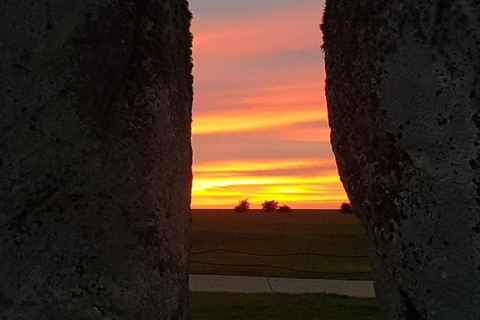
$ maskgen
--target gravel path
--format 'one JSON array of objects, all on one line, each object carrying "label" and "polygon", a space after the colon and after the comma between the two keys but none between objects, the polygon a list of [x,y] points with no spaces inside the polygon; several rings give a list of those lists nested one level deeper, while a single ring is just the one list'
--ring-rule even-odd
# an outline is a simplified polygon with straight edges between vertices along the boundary
[{"label": "gravel path", "polygon": [[250,277],[238,276],[216,275],[198,275],[190,274],[190,291],[225,292],[248,293],[277,292],[280,293],[324,293],[367,298],[371,298],[375,297],[372,281],[336,280],[310,279],[284,278],[269,278],[269,283],[265,277]]}]

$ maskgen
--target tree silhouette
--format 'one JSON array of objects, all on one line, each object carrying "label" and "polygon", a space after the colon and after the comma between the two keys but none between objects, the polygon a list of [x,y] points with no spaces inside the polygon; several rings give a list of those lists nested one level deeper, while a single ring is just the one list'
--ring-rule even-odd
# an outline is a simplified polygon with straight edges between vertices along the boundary
[{"label": "tree silhouette", "polygon": [[264,201],[266,202],[262,203],[262,207],[263,211],[268,212],[275,211],[278,207],[278,201],[274,200],[270,200],[272,201]]},{"label": "tree silhouette", "polygon": [[248,202],[248,198],[241,200],[237,206],[235,206],[234,210],[237,212],[244,212],[248,210],[250,206],[250,203]]},{"label": "tree silhouette", "polygon": [[279,206],[277,210],[279,212],[289,212],[291,211],[291,207],[287,205],[281,205],[283,206]]},{"label": "tree silhouette", "polygon": [[346,202],[343,202],[340,206],[340,212],[343,213],[353,213],[353,209],[350,203]]}]

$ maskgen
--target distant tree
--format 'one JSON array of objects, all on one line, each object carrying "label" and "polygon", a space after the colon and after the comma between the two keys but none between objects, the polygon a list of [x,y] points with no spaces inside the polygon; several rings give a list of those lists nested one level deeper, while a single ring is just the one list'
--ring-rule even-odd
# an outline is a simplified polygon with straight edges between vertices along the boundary
[{"label": "distant tree", "polygon": [[248,202],[248,198],[241,200],[237,206],[235,206],[234,210],[237,212],[243,212],[247,211],[250,207],[250,203]]},{"label": "distant tree", "polygon": [[270,200],[272,201],[264,201],[266,202],[262,203],[262,207],[263,211],[268,212],[275,211],[278,207],[278,201],[274,200]]},{"label": "distant tree", "polygon": [[348,213],[353,213],[353,209],[350,203],[346,202],[343,202],[340,206],[340,212],[343,213],[347,214]]},{"label": "distant tree", "polygon": [[277,210],[279,212],[289,212],[291,211],[291,207],[287,205],[281,205],[283,206],[279,206]]}]

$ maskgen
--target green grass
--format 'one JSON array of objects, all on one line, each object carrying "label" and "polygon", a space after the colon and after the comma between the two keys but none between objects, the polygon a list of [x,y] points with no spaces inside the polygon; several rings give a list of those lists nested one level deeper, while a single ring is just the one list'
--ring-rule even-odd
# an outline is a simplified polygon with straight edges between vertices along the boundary
[{"label": "green grass", "polygon": [[309,294],[301,295],[268,293],[264,294],[213,293],[196,292],[190,294],[190,311],[192,320],[219,320],[223,319],[234,320],[238,319],[259,320],[269,319],[282,320],[292,319],[299,320],[305,319],[312,320],[318,319],[325,320],[371,320],[382,319],[378,304],[375,299],[365,299],[319,294]]},{"label": "green grass", "polygon": [[[368,255],[367,238],[364,230],[354,215],[341,214],[336,211],[308,210],[295,210],[289,213],[265,213],[259,210],[254,210],[244,213],[237,213],[232,210],[193,210],[193,223],[192,230],[193,252],[222,248],[233,250],[259,253],[278,254],[301,252],[314,252],[341,255]],[[289,268],[326,272],[326,274],[320,274],[305,272],[297,272],[258,267],[228,267],[203,265],[195,263],[191,263],[191,273],[198,274],[222,274],[256,276],[262,276],[266,273],[272,277],[285,277],[371,280],[371,274],[333,274],[337,272],[360,272],[371,271],[370,263],[368,258],[341,258],[310,256],[282,257],[258,257],[221,252],[213,252],[205,254],[192,255],[192,260],[212,263],[235,264],[266,264],[277,265]]]}]

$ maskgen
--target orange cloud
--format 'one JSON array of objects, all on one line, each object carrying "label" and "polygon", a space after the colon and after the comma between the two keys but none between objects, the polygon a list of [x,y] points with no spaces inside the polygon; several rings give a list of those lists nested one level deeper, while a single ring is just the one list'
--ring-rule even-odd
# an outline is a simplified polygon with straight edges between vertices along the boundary
[{"label": "orange cloud", "polygon": [[[256,130],[262,130],[290,125],[327,119],[327,115],[324,100],[317,85],[306,85],[302,87],[293,85],[280,87],[265,88],[261,91],[253,93],[245,96],[237,102],[239,108],[226,111],[202,113],[198,112],[194,114],[193,129],[193,134],[203,134],[237,132],[242,132]],[[318,130],[311,134],[321,133],[325,134],[326,131],[321,132]]]},{"label": "orange cloud", "polygon": [[322,166],[335,166],[335,162],[334,159],[328,158],[319,159],[309,158],[307,159],[280,159],[275,161],[262,159],[245,161],[234,160],[226,161],[216,161],[199,164],[194,164],[193,169],[195,173],[200,173],[217,172],[221,171],[225,172],[252,171],[256,171],[261,170],[261,171],[281,169],[289,169],[310,168]]},{"label": "orange cloud", "polygon": [[234,17],[204,17],[194,17],[192,28],[194,36],[193,47],[195,59],[210,59],[219,60],[255,56],[295,49],[319,48],[321,44],[320,32],[318,27],[322,11],[321,3],[317,3],[284,8],[267,12],[251,13]]},{"label": "orange cloud", "polygon": [[219,133],[240,132],[258,130],[262,130],[269,128],[279,127],[297,123],[310,122],[316,120],[325,120],[327,117],[326,110],[316,109],[303,109],[300,113],[296,110],[282,110],[280,115],[278,111],[272,112],[272,110],[264,109],[234,110],[203,115],[194,115],[193,119],[192,130],[194,135]]},{"label": "orange cloud", "polygon": [[[327,120],[322,120],[318,121],[313,121],[294,123],[282,126],[272,126],[258,129],[254,131],[244,132],[226,132],[222,133],[223,136],[232,135],[232,134],[236,135],[241,134],[245,137],[250,136],[260,136],[264,138],[268,138],[271,140],[289,141],[306,142],[330,142],[330,129]],[[315,123],[315,127],[311,125]]]},{"label": "orange cloud", "polygon": [[[322,107],[319,102],[324,102],[321,96],[319,87],[316,92],[306,91],[305,89],[301,92],[287,92],[280,90],[274,90],[277,92],[265,93],[260,95],[248,97],[242,100],[242,103],[246,105],[256,106],[260,107],[265,106],[275,107],[280,109],[296,107],[296,108],[307,107],[313,107],[317,109]],[[272,89],[269,90],[273,91]]]},{"label": "orange cloud", "polygon": [[282,132],[277,136],[283,140],[300,141],[307,141],[326,142],[330,141],[330,128],[325,127],[313,128],[303,128],[299,125],[298,127],[287,132]]},{"label": "orange cloud", "polygon": [[[294,110],[298,111],[304,108],[313,109],[321,109],[326,110],[326,100],[323,94],[324,88],[322,78],[318,75],[304,74],[313,71],[309,70],[296,69],[294,70],[287,70],[285,74],[281,73],[277,74],[273,72],[267,73],[264,78],[261,74],[254,82],[254,77],[249,81],[236,78],[239,83],[227,86],[223,85],[215,86],[214,82],[210,85],[206,86],[201,84],[202,77],[199,81],[199,89],[195,89],[194,115],[201,116],[211,113],[235,109],[241,110],[250,109],[270,108],[273,110]],[[314,77],[314,83],[302,83],[298,79],[309,78]]]}]

